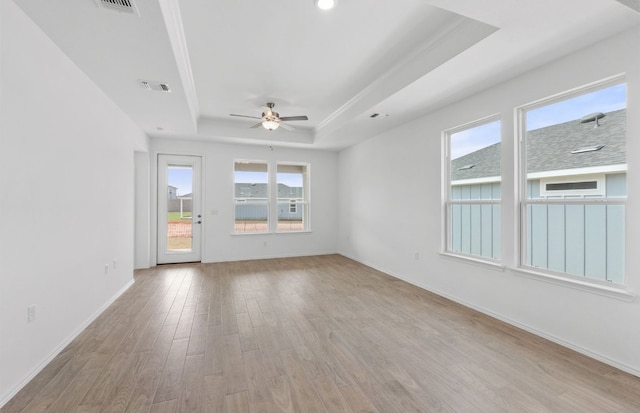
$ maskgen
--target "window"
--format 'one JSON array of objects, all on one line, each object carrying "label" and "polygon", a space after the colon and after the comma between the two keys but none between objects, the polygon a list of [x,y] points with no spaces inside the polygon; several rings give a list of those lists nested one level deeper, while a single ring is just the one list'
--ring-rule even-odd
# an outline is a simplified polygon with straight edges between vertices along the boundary
[{"label": "window", "polygon": [[308,186],[309,164],[302,164],[277,163],[277,184],[278,188],[277,201],[278,212],[277,221],[277,232],[284,232],[305,231],[309,229],[308,217],[309,213],[308,202]]},{"label": "window", "polygon": [[446,149],[445,153],[447,169],[445,176],[445,214],[446,218],[445,247],[447,252],[478,257],[484,259],[499,260],[501,252],[501,177],[500,156],[501,122],[494,118],[486,119],[444,132]]},{"label": "window", "polygon": [[519,108],[520,152],[521,235],[521,266],[557,274],[618,283],[624,283],[626,171],[626,86],[620,78]]},{"label": "window", "polygon": [[234,190],[235,218],[234,233],[264,233],[269,231],[269,174],[267,162],[255,161],[235,161],[234,166]]}]

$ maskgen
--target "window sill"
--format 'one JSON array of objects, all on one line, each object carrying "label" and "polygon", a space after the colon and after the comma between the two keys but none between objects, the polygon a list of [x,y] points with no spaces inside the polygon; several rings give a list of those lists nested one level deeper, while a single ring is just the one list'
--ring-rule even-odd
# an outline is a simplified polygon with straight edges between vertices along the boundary
[{"label": "window sill", "polygon": [[595,294],[628,302],[634,302],[636,294],[622,286],[615,284],[609,285],[603,285],[576,278],[571,278],[544,272],[536,271],[522,266],[517,268],[513,268],[513,272],[517,275],[532,279],[579,290],[589,292]]},{"label": "window sill", "polygon": [[269,232],[233,232],[229,235],[234,236],[253,236],[266,235],[270,235],[273,233]]},{"label": "window sill", "polygon": [[457,254],[449,252],[441,251],[439,253],[442,257],[453,260],[491,268],[492,269],[500,271],[505,271],[506,267],[498,261],[493,260],[485,259],[478,257],[467,255]]},{"label": "window sill", "polygon": [[270,232],[233,232],[229,235],[234,236],[246,236],[267,235],[279,235],[302,234],[309,234],[313,232],[310,230],[304,230],[302,231],[292,231]]}]

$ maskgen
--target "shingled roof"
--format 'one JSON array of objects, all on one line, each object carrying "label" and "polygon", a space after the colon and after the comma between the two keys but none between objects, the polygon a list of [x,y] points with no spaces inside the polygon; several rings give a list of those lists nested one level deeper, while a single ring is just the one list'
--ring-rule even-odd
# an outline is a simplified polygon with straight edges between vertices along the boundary
[{"label": "shingled roof", "polygon": [[[600,166],[626,164],[626,144],[625,140],[626,122],[626,109],[606,113],[605,117],[599,120],[600,126],[595,128],[593,123],[581,123],[579,119],[534,130],[527,132],[527,158],[528,173],[580,168],[587,166]],[[494,177],[500,176],[500,142],[452,160],[451,165],[451,181]],[[575,149],[604,145],[600,150],[571,154]]]}]

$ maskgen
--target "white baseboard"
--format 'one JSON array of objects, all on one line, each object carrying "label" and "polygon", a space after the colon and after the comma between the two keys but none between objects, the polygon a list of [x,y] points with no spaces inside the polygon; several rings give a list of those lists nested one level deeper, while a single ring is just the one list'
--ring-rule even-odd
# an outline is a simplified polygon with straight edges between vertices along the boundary
[{"label": "white baseboard", "polygon": [[590,350],[522,323],[482,307],[466,301],[418,282],[408,279],[401,275],[372,264],[355,257],[350,256],[346,254],[340,254],[355,261],[413,285],[448,299],[459,304],[477,311],[495,319],[499,320],[538,336],[587,356],[635,376],[640,377],[640,371],[632,367],[609,358],[599,353],[595,353]]},{"label": "white baseboard", "polygon": [[73,331],[68,338],[64,340],[47,356],[40,362],[16,385],[8,393],[1,396],[0,399],[0,409],[8,402],[41,371],[85,329],[117,299],[136,282],[132,278],[128,283],[94,313],[84,322]]}]

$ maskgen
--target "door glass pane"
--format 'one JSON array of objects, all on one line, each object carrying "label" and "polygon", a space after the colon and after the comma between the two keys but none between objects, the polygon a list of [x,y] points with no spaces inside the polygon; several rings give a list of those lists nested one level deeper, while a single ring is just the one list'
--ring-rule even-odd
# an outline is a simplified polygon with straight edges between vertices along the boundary
[{"label": "door glass pane", "polygon": [[192,194],[193,170],[191,166],[173,165],[169,165],[167,169],[168,184],[167,191],[167,252],[191,252],[193,247],[192,242],[192,228],[193,224],[192,217],[193,203]]}]

